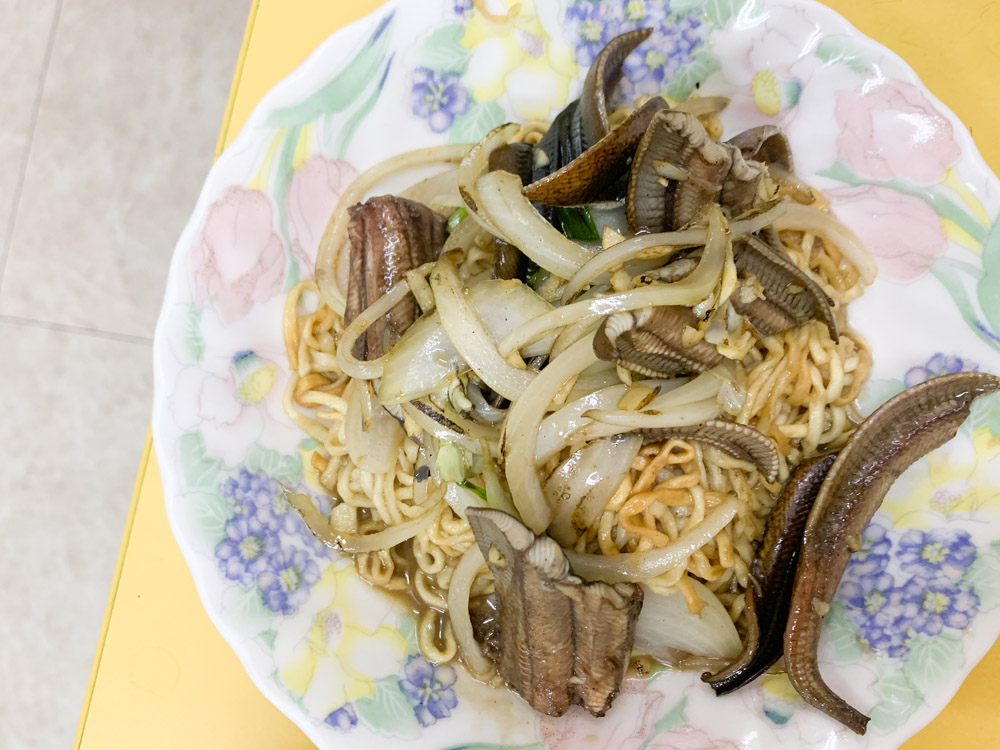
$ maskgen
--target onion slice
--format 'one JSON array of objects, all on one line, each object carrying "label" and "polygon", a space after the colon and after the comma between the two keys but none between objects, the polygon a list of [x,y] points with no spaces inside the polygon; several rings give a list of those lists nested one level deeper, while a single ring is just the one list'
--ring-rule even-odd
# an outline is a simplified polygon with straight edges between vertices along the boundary
[{"label": "onion slice", "polygon": [[571,567],[575,573],[586,580],[598,580],[610,583],[629,581],[639,582],[659,575],[677,566],[686,565],[690,555],[714,538],[737,515],[738,503],[733,497],[724,501],[692,529],[686,529],[674,540],[662,547],[642,552],[623,553],[618,555],[582,554],[564,550]]},{"label": "onion slice", "polygon": [[572,303],[555,309],[524,324],[508,335],[500,343],[500,353],[504,356],[542,338],[550,331],[585,319],[648,307],[670,305],[695,306],[710,293],[721,276],[730,241],[719,206],[713,206],[709,213],[707,241],[698,264],[694,270],[680,281],[664,284],[654,284],[619,293]]},{"label": "onion slice", "polygon": [[423,411],[415,404],[420,402],[403,403],[400,406],[404,413],[426,433],[441,440],[451,442],[472,453],[479,454],[482,450],[480,441],[466,434],[460,427],[449,420],[447,424],[443,423]]},{"label": "onion slice", "polygon": [[535,458],[537,464],[544,464],[561,450],[576,431],[590,424],[592,420],[582,414],[597,409],[609,409],[616,405],[629,386],[618,384],[594,391],[565,405],[542,422],[538,431]]},{"label": "onion slice", "polygon": [[684,595],[678,592],[666,595],[657,593],[644,585],[643,606],[637,621],[633,651],[666,661],[671,659],[675,649],[697,656],[725,659],[735,658],[741,652],[741,639],[725,607],[714,593],[698,580],[690,579],[696,594],[705,605],[698,614],[690,614]]},{"label": "onion slice", "polygon": [[[354,356],[353,351],[356,342],[372,324],[390,311],[399,302],[403,300],[410,291],[406,276],[373,303],[363,310],[345,329],[337,343],[337,362],[343,372],[352,378],[373,379],[382,377],[383,369],[389,357],[388,353],[374,360],[361,360]],[[414,269],[411,273],[427,274],[435,263],[426,263]]]},{"label": "onion slice", "polygon": [[568,380],[597,360],[593,350],[593,334],[575,343],[542,370],[518,400],[514,401],[508,413],[505,436],[506,452],[504,466],[512,498],[524,523],[536,533],[542,533],[548,526],[552,516],[552,510],[545,497],[534,459],[536,451],[539,426],[556,394]]},{"label": "onion slice", "polygon": [[583,535],[601,513],[612,495],[622,483],[642,445],[642,438],[636,434],[594,441],[574,453],[550,476],[544,487],[546,497],[555,509],[554,517],[548,531],[549,535],[564,547],[570,547]]},{"label": "onion slice", "polygon": [[464,662],[477,677],[486,677],[494,670],[493,663],[484,654],[476,641],[469,611],[471,588],[480,569],[486,565],[478,544],[474,543],[464,554],[455,568],[449,584],[447,601],[452,630]]},{"label": "onion slice", "polygon": [[[706,227],[696,227],[672,232],[637,235],[611,246],[594,256],[576,272],[562,292],[562,301],[566,304],[597,277],[630,260],[660,258],[670,255],[682,248],[703,245],[708,240]],[[758,231],[775,222],[786,210],[786,203],[778,203],[773,207],[749,218],[732,222],[729,228],[732,238],[737,239]]]},{"label": "onion slice", "polygon": [[343,534],[334,529],[326,518],[318,511],[310,498],[305,495],[293,492],[283,485],[279,485],[286,499],[300,515],[308,528],[318,540],[334,550],[351,554],[357,554],[391,548],[412,538],[428,527],[438,514],[436,510],[432,509],[416,517],[374,533],[361,535],[355,534]]},{"label": "onion slice", "polygon": [[643,411],[620,410],[592,410],[584,413],[585,417],[592,419],[596,424],[591,425],[581,431],[581,436],[590,439],[609,432],[613,434],[634,430],[696,425],[719,416],[720,410],[716,398],[675,406],[666,411],[656,411],[647,406]]},{"label": "onion slice", "polygon": [[458,276],[453,253],[448,253],[439,258],[430,275],[430,284],[434,294],[441,321],[452,343],[462,357],[479,378],[493,390],[511,401],[519,398],[535,376],[533,372],[511,366],[499,353],[496,342],[488,331],[479,314],[471,303]]},{"label": "onion slice", "polygon": [[394,471],[399,448],[406,434],[398,422],[379,404],[370,391],[371,385],[368,381],[359,380],[353,382],[344,419],[345,440],[348,452],[353,462],[363,471],[374,474],[384,474]]},{"label": "onion slice", "polygon": [[515,123],[507,123],[492,130],[478,143],[468,150],[458,167],[457,178],[459,193],[467,210],[483,228],[502,239],[507,239],[497,228],[483,210],[477,185],[478,180],[488,166],[489,158],[493,151],[507,144],[521,127]]},{"label": "onion slice", "polygon": [[478,179],[477,188],[481,207],[503,236],[541,267],[562,278],[569,279],[593,257],[593,253],[567,238],[541,216],[521,192],[522,186],[519,176],[497,170]]},{"label": "onion slice", "polygon": [[[641,411],[602,408],[598,407],[583,413],[582,416],[607,426],[617,428],[617,431],[680,426],[698,424],[719,415],[718,395],[724,384],[731,382],[726,376],[727,366],[720,365],[698,376],[684,385],[655,397]],[[592,437],[607,432],[603,429],[595,429],[587,436]]]}]

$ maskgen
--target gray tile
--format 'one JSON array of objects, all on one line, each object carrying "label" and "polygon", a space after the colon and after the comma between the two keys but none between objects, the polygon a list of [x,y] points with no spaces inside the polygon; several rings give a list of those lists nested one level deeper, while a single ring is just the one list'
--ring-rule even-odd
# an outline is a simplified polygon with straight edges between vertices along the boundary
[{"label": "gray tile", "polygon": [[0,166],[0,267],[3,262],[3,244],[7,236],[11,209],[22,172],[23,159],[29,138],[44,61],[58,0],[4,0],[0,5]]},{"label": "gray tile", "polygon": [[5,571],[3,601],[0,611],[0,672],[5,678],[0,691],[0,748],[70,748],[95,650],[150,413],[152,387],[150,346],[0,322],[0,447],[0,529],[4,529],[0,553],[0,570]]},{"label": "gray tile", "polygon": [[136,0],[127,4],[109,0],[63,0],[8,258],[0,291],[0,313],[92,329],[147,337],[152,334],[172,249],[189,215],[210,164],[250,2],[205,2],[201,0]]}]

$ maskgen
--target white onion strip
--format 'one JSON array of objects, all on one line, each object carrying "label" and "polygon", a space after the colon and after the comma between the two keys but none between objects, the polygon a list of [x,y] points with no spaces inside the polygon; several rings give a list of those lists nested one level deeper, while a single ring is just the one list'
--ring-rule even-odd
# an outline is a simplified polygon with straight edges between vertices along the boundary
[{"label": "white onion strip", "polygon": [[494,150],[507,144],[522,126],[515,123],[507,123],[492,130],[478,143],[468,150],[458,167],[457,178],[459,193],[467,210],[483,228],[502,239],[507,239],[486,215],[482,207],[477,182],[488,166],[489,157]]},{"label": "white onion strip", "polygon": [[457,188],[457,167],[441,172],[425,179],[400,193],[400,197],[422,203],[433,209],[435,206],[442,209],[453,209],[462,205]]},{"label": "white onion strip", "polygon": [[522,193],[522,185],[519,177],[504,171],[496,171],[483,176],[476,183],[481,208],[505,238],[539,266],[562,278],[569,279],[595,255],[566,237],[541,216]]},{"label": "white onion strip", "polygon": [[811,232],[831,241],[857,268],[865,284],[871,284],[875,279],[878,269],[872,257],[856,234],[829,214],[813,206],[792,203],[788,203],[785,212],[774,223],[776,229]]},{"label": "white onion strip", "polygon": [[310,498],[305,495],[291,492],[288,488],[280,486],[284,496],[300,515],[308,528],[319,540],[329,547],[337,551],[352,554],[357,554],[391,548],[412,538],[428,527],[438,514],[437,509],[432,509],[418,516],[375,533],[361,535],[340,533],[333,528],[325,517],[316,508]]},{"label": "white onion strip", "polygon": [[336,281],[337,257],[346,240],[345,236],[349,219],[349,208],[362,200],[364,196],[380,182],[396,172],[436,163],[454,163],[460,161],[469,149],[470,144],[452,144],[418,149],[395,156],[380,162],[359,175],[341,195],[328,223],[318,246],[315,269],[315,278],[322,297],[329,307],[342,316],[346,305],[346,294],[338,288]]},{"label": "white onion strip", "polygon": [[438,422],[411,403],[404,403],[399,406],[410,419],[428,434],[441,440],[450,442],[472,453],[479,454],[482,450],[481,444],[478,440],[449,428]]},{"label": "white onion strip", "polygon": [[[688,383],[654,398],[641,410],[620,410],[597,406],[582,413],[581,417],[588,418],[604,425],[613,426],[620,432],[623,428],[629,430],[693,425],[717,417],[721,411],[716,398],[723,385],[730,381],[726,374],[728,368],[723,364],[699,375]],[[607,431],[594,425],[592,431],[583,433],[590,438]]]},{"label": "white onion strip", "polygon": [[587,580],[598,580],[610,583],[625,581],[642,581],[654,577],[680,565],[685,565],[690,555],[714,538],[736,515],[739,505],[734,497],[724,501],[692,529],[686,529],[674,540],[662,547],[642,552],[624,553],[616,555],[580,554],[569,551],[564,551],[574,573]]},{"label": "white onion strip", "polygon": [[544,420],[539,426],[535,458],[536,464],[544,464],[562,450],[576,431],[590,424],[592,420],[582,416],[585,412],[613,407],[627,390],[626,384],[618,384],[609,387],[593,391],[567,404]]},{"label": "white onion strip", "polygon": [[452,253],[440,256],[430,275],[430,283],[443,326],[456,350],[481,380],[497,393],[512,401],[520,397],[534,377],[534,373],[526,369],[518,369],[509,364],[499,353],[496,342],[488,331],[479,314],[471,303],[459,278]]},{"label": "white onion strip", "polygon": [[572,547],[603,511],[608,501],[628,474],[632,464],[642,445],[642,439],[638,434],[595,441],[577,451],[553,473],[545,483],[544,492],[555,510],[548,534],[562,546]]},{"label": "white onion strip", "polygon": [[475,676],[486,677],[493,671],[493,664],[483,653],[475,639],[469,609],[471,588],[480,569],[486,564],[478,545],[474,543],[464,554],[455,568],[449,584],[447,601],[452,630],[462,657],[466,665]]},{"label": "white onion strip", "polygon": [[550,331],[580,321],[620,312],[656,306],[673,305],[694,306],[710,293],[721,276],[729,244],[720,209],[716,205],[709,215],[709,228],[706,245],[698,264],[689,275],[678,281],[665,284],[654,284],[619,293],[577,302],[557,308],[525,323],[506,336],[500,343],[500,353],[504,356],[542,338]]},{"label": "white onion strip", "polygon": [[[637,235],[605,249],[596,255],[577,271],[563,291],[562,298],[564,305],[597,277],[626,262],[637,258],[648,259],[664,257],[681,248],[703,245],[706,241],[706,227],[695,227],[690,229],[663,233]],[[759,231],[772,223],[785,212],[785,203],[780,203],[770,209],[750,218],[732,222],[729,228],[732,238],[737,239]]]},{"label": "white onion strip", "polygon": [[[614,428],[614,434],[626,430],[661,428],[694,425],[719,416],[720,411],[719,407],[714,398],[675,406],[666,411],[660,411],[647,407],[643,411],[625,410],[609,410],[595,409],[584,412],[583,416],[601,424]],[[588,437],[595,437],[597,432],[603,432],[603,430],[588,430],[584,428],[583,433]]]},{"label": "white onion strip", "polygon": [[534,460],[540,423],[545,416],[554,397],[567,381],[597,360],[593,350],[592,333],[574,344],[542,370],[518,400],[513,403],[508,412],[505,435],[506,450],[504,467],[512,498],[524,523],[536,533],[542,533],[552,519],[552,510],[546,500]]},{"label": "white onion strip", "polygon": [[[392,308],[406,297],[410,290],[405,276],[377,300],[362,311],[346,328],[337,343],[337,362],[343,372],[352,378],[373,379],[381,377],[388,358],[388,352],[375,360],[361,360],[354,356],[353,349],[356,342],[372,324],[389,312]],[[435,264],[429,261],[410,272],[426,275]]]}]

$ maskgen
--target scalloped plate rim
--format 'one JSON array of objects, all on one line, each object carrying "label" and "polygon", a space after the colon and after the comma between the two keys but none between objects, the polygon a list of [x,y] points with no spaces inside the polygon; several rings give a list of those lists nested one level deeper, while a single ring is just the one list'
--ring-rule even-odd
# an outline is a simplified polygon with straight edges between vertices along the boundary
[{"label": "scalloped plate rim", "polygon": [[[163,347],[167,345],[167,323],[173,319],[171,305],[177,298],[185,249],[197,233],[214,193],[212,189],[224,163],[251,145],[252,137],[281,95],[328,68],[325,61],[338,41],[356,41],[404,1],[388,0],[377,8],[332,32],[296,67],[272,86],[254,107],[237,136],[219,155],[208,172],[191,214],[172,253],[164,295],[153,338],[153,361],[154,391],[151,429],[153,445],[166,440],[165,427],[168,401],[162,385],[165,379]],[[322,728],[306,720],[289,698],[266,676],[252,669],[254,642],[234,632],[221,609],[210,605],[205,578],[207,569],[180,521],[178,505],[180,481],[169,462],[169,448],[157,452],[168,522],[193,580],[201,603],[212,624],[235,654],[248,677],[260,692],[319,748],[325,737],[318,732]],[[1000,192],[1000,179],[986,162],[966,125],[923,81],[907,61],[895,51],[864,33],[837,11],[815,0],[750,0],[755,6],[791,6],[805,9],[818,25],[838,27],[836,31],[867,47],[874,48],[896,63],[909,82],[919,87],[938,111],[947,117],[960,143],[962,156],[970,158],[970,168],[980,173]],[[970,673],[989,651],[1000,634],[1000,623],[998,619],[993,640],[976,639],[982,646],[971,649],[972,662],[966,670],[957,672],[952,679],[953,685],[938,694],[948,693],[948,704]],[[938,715],[938,711],[899,744],[916,735]],[[962,180],[967,187],[977,193],[976,187]]]}]

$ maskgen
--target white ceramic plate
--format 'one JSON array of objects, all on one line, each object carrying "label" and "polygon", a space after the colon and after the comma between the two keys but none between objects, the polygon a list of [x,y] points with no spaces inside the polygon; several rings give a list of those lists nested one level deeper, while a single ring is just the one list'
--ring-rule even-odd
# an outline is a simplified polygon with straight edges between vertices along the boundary
[{"label": "white ceramic plate", "polygon": [[320,234],[339,194],[359,171],[396,152],[423,145],[475,140],[506,119],[548,118],[573,97],[595,52],[616,33],[641,25],[657,29],[651,41],[627,64],[628,95],[658,91],[680,100],[696,87],[733,98],[723,118],[728,134],[768,121],[781,125],[791,138],[799,173],[826,192],[838,216],[858,232],[878,260],[880,279],[852,309],[852,322],[870,339],[875,355],[875,375],[864,397],[868,408],[930,374],[977,368],[1000,373],[1000,188],[962,126],[921,84],[903,61],[818,4],[793,0],[523,0],[509,14],[499,0],[396,0],[331,37],[301,67],[265,97],[240,135],[214,166],[175,253],[155,343],[156,396],[154,430],[169,516],[206,608],[261,690],[321,747],[707,748],[895,747],[941,710],[1000,629],[1000,403],[982,399],[956,439],[906,473],[892,489],[853,561],[823,630],[822,668],[833,688],[872,717],[867,737],[857,737],[800,701],[783,676],[769,676],[727,698],[718,698],[692,674],[663,674],[631,684],[602,721],[575,710],[560,719],[541,718],[513,694],[484,687],[453,667],[432,667],[416,652],[413,617],[357,579],[351,566],[316,544],[276,492],[279,480],[320,495],[307,458],[315,446],[288,422],[280,405],[287,372],[279,323],[286,290],[311,271]]}]

